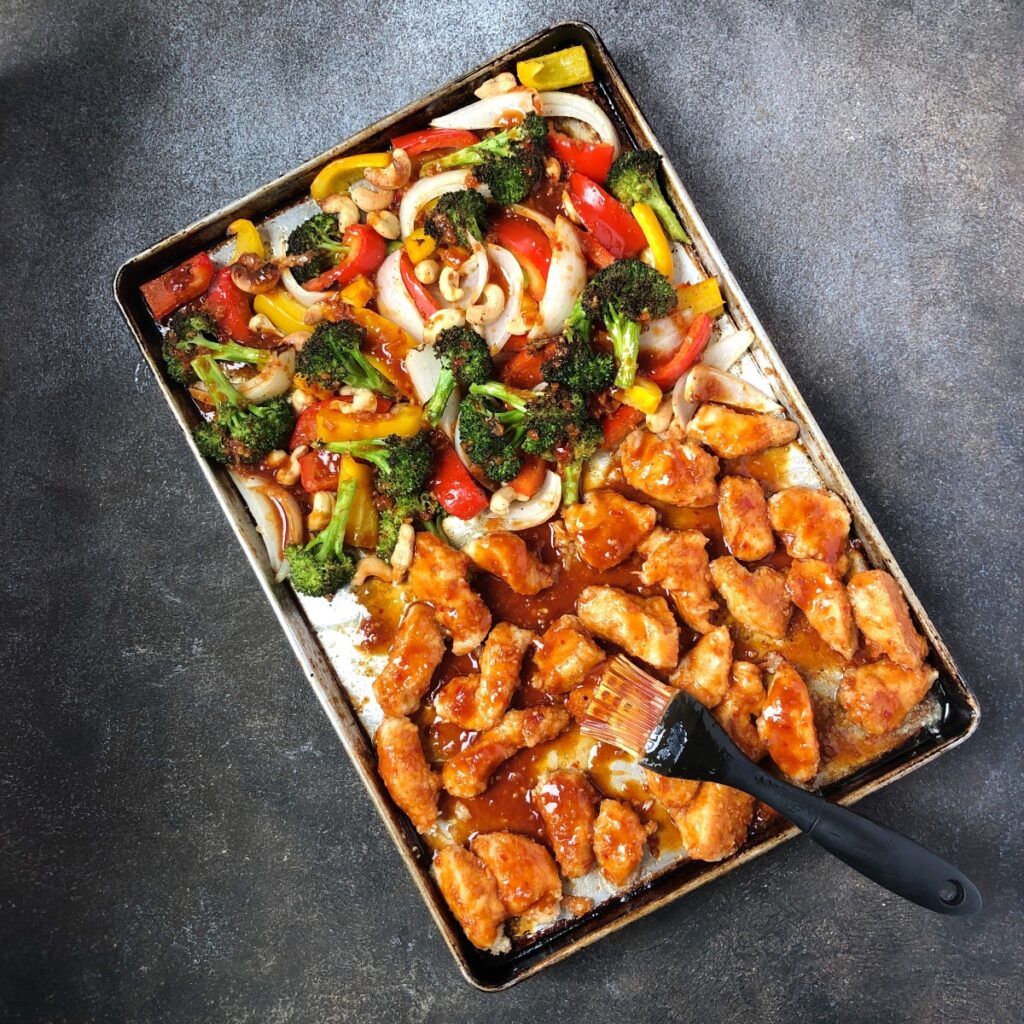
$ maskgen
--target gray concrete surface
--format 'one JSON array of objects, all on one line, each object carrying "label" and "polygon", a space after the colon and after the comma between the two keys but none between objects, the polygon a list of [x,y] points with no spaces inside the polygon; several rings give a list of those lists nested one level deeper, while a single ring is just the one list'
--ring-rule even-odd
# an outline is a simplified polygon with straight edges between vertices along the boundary
[{"label": "gray concrete surface", "polygon": [[[1018,1021],[1023,949],[1018,794],[1021,760],[1022,266],[1022,5],[1016,2],[865,4],[408,4],[54,3],[0,0],[0,339],[3,474],[0,759],[0,1020],[26,1022],[609,1021]],[[987,710],[981,733],[962,749],[867,802],[866,809],[960,860],[988,898],[983,916],[966,922],[939,919],[888,897],[800,841],[503,995],[483,996],[464,985],[305,683],[110,299],[110,276],[124,258],[548,23],[570,16],[591,20],[604,36],[823,426]]]}]

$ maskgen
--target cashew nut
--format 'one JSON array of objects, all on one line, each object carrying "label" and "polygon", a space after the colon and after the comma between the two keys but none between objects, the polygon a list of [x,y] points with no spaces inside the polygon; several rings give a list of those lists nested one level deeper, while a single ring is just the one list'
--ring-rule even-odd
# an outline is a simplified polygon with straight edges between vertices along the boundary
[{"label": "cashew nut", "polygon": [[[275,480],[284,487],[293,486],[300,479],[300,472],[299,459],[308,452],[308,446],[302,445],[289,454],[285,453],[285,458],[278,463],[275,474]],[[271,464],[268,458],[268,465]]]},{"label": "cashew nut", "polygon": [[547,178],[553,181],[557,181],[561,176],[561,165],[557,159],[553,156],[549,156],[545,159],[544,168],[545,174]]},{"label": "cashew nut", "polygon": [[658,409],[653,413],[647,414],[646,419],[646,425],[648,430],[653,433],[659,434],[667,430],[672,421],[673,415],[673,408],[671,398],[667,398],[661,404]]},{"label": "cashew nut", "polygon": [[397,239],[400,234],[400,226],[398,218],[393,212],[387,210],[369,212],[366,223],[385,239],[392,240]]},{"label": "cashew nut", "polygon": [[518,83],[514,75],[509,72],[503,72],[481,84],[473,93],[479,98],[483,99],[491,96],[505,94],[515,89]]},{"label": "cashew nut", "polygon": [[462,326],[465,322],[465,316],[462,310],[454,308],[445,308],[435,313],[426,321],[424,329],[424,340],[426,344],[434,344],[438,335],[446,328]]},{"label": "cashew nut", "polygon": [[335,193],[326,197],[321,205],[324,212],[336,214],[339,227],[341,231],[358,222],[360,217],[360,212],[353,199],[349,196]]},{"label": "cashew nut", "polygon": [[281,333],[265,314],[260,313],[253,316],[249,321],[248,326],[251,331],[267,335],[280,336]]},{"label": "cashew nut", "polygon": [[510,486],[504,485],[492,494],[489,507],[491,512],[497,515],[504,515],[509,509],[513,501],[520,500],[520,495]]},{"label": "cashew nut", "polygon": [[308,325],[315,326],[325,319],[326,313],[325,304],[322,302],[318,302],[307,308],[303,316],[303,322]]},{"label": "cashew nut", "polygon": [[335,506],[335,496],[328,491],[319,491],[314,494],[312,510],[307,517],[307,526],[310,533],[320,532],[328,526],[332,518]]},{"label": "cashew nut", "polygon": [[402,524],[399,529],[397,541],[390,560],[391,566],[394,572],[394,581],[399,583],[403,581],[413,561],[415,537],[415,532],[412,524],[407,522]]},{"label": "cashew nut", "polygon": [[483,293],[483,301],[468,308],[466,312],[466,321],[475,326],[483,326],[494,322],[504,309],[506,300],[504,292],[498,285],[492,283],[485,286]]},{"label": "cashew nut", "polygon": [[369,183],[377,188],[394,190],[405,186],[410,179],[412,170],[411,160],[405,150],[400,148],[393,150],[390,164],[383,168],[367,168],[366,173],[366,178]]},{"label": "cashew nut", "polygon": [[231,267],[231,278],[236,287],[249,294],[260,294],[268,292],[278,284],[281,271],[273,261],[265,261],[258,255],[252,252],[241,255]]},{"label": "cashew nut", "polygon": [[459,273],[457,269],[451,266],[446,266],[440,271],[439,282],[439,289],[442,297],[451,302],[456,302],[464,296],[464,290],[458,285],[459,277]]},{"label": "cashew nut", "polygon": [[316,399],[314,396],[300,388],[296,388],[292,393],[290,397],[290,403],[296,414],[300,414],[315,403]]},{"label": "cashew nut", "polygon": [[437,282],[440,272],[440,267],[437,261],[430,259],[425,259],[415,265],[414,274],[417,280],[424,284],[432,284]]},{"label": "cashew nut", "polygon": [[365,212],[379,211],[386,209],[391,205],[393,198],[393,191],[384,189],[377,189],[364,179],[351,184],[349,191],[350,196],[358,208]]},{"label": "cashew nut", "polygon": [[301,350],[303,346],[311,336],[312,332],[307,330],[297,330],[284,337],[283,344],[289,345],[297,351]]},{"label": "cashew nut", "polygon": [[394,578],[391,567],[376,555],[362,557],[357,564],[352,581],[352,586],[357,586],[365,582],[367,578],[376,577],[389,582]]}]

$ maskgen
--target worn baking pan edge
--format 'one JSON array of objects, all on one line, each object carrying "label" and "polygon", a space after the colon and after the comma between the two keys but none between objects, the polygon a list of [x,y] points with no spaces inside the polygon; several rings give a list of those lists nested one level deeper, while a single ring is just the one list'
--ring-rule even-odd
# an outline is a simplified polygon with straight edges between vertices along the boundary
[{"label": "worn baking pan edge", "polygon": [[[143,266],[149,278],[194,252],[223,242],[225,225],[237,216],[262,217],[302,196],[317,170],[326,162],[363,145],[434,106],[452,106],[459,93],[521,57],[575,43],[586,46],[607,98],[627,130],[645,145],[662,151],[613,61],[593,29],[583,23],[567,22],[543,31],[373,125],[232,204],[175,233],[123,264],[114,280],[114,294],[146,360],[238,538],[311,685],[362,780],[465,978],[484,991],[506,988],[771,849],[797,833],[794,828],[779,828],[724,863],[701,866],[683,863],[640,890],[498,962],[470,949],[432,882],[422,848],[403,817],[392,807],[376,772],[370,745],[291,589],[274,583],[265,553],[243,501],[224,470],[210,466],[196,451],[189,432],[196,415],[186,397],[168,385],[154,350],[145,339],[154,328],[137,292]],[[839,802],[850,804],[939,756],[968,737],[978,725],[979,710],[976,701],[829,446],[702,221],[675,170],[666,159],[666,175],[670,193],[691,229],[696,251],[708,272],[719,276],[734,316],[741,326],[749,326],[757,338],[756,358],[762,370],[774,378],[792,416],[801,424],[803,443],[828,484],[848,501],[858,533],[875,565],[883,565],[897,578],[952,687],[946,702],[960,713],[953,733],[918,751],[914,742],[853,775],[829,793]]]}]

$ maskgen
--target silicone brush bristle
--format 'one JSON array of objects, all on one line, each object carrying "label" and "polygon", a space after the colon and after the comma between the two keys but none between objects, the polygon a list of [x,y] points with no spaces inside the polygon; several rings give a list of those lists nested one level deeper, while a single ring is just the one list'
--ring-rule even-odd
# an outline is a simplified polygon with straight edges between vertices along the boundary
[{"label": "silicone brush bristle", "polygon": [[581,720],[581,731],[591,737],[619,748],[638,758],[643,755],[650,735],[660,721],[676,691],[664,685],[624,657],[619,655],[610,662],[599,682]]}]

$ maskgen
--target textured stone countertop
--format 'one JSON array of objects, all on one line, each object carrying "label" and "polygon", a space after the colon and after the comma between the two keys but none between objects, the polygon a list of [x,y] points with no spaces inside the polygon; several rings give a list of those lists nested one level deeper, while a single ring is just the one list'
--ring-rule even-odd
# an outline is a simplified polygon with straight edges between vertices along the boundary
[{"label": "textured stone countertop", "polygon": [[[0,765],[0,1020],[15,1022],[591,1021],[844,1021],[987,1022],[1016,1020],[1024,945],[1020,818],[1015,795],[1022,757],[1022,345],[1024,7],[1019,3],[786,4],[753,2],[634,5],[568,4],[266,4],[0,0],[0,253],[3,464]],[[799,840],[504,994],[483,995],[464,984],[293,657],[111,299],[111,277],[122,260],[551,22],[570,16],[593,22],[607,43],[827,435],[983,704],[982,729],[968,744],[861,805],[964,865],[986,895],[986,910],[974,920],[943,920],[892,898]]]}]

